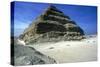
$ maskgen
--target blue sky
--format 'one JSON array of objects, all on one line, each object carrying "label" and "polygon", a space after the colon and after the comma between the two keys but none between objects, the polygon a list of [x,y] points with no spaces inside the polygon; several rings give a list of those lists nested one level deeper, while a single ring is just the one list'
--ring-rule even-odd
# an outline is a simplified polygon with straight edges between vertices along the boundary
[{"label": "blue sky", "polygon": [[[67,15],[79,25],[85,32],[85,34],[96,34],[97,32],[97,7],[95,6],[87,6],[77,5],[73,5],[59,4],[61,5],[57,4],[52,4],[55,6],[66,15]],[[10,19],[15,21],[13,21],[14,23],[14,34],[15,36],[19,36],[24,30],[24,29],[28,27],[28,25],[34,21],[39,15],[45,11],[50,4],[46,3],[41,3],[25,2],[16,2],[18,1],[14,2],[14,12],[12,12],[12,14],[14,13],[14,19]]]}]

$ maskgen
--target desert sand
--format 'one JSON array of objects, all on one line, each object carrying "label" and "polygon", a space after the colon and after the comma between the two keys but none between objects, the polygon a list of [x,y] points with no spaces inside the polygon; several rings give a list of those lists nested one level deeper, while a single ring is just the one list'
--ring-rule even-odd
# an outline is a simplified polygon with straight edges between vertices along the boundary
[{"label": "desert sand", "polygon": [[64,63],[77,62],[81,62],[92,61],[96,61],[97,59],[97,37],[95,36],[91,37],[88,37],[88,38],[81,41],[64,41],[53,43],[51,43],[47,42],[49,43],[34,44],[35,45],[31,44],[33,45],[27,45],[33,47],[38,51],[44,54],[45,55],[46,55],[56,60],[57,63]]}]

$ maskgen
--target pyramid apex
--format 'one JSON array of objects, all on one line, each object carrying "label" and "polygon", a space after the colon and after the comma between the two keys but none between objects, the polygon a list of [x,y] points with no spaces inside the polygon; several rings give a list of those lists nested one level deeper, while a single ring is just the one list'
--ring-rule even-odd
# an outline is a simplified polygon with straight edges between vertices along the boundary
[{"label": "pyramid apex", "polygon": [[50,4],[47,9],[47,11],[50,10],[57,11],[55,12],[64,13],[60,11],[55,5],[51,4]]}]

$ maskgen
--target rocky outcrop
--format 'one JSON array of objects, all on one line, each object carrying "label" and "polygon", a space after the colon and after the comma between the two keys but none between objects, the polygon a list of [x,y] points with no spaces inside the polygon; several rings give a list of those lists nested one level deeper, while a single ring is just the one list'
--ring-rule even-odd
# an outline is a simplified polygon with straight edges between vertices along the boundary
[{"label": "rocky outcrop", "polygon": [[21,45],[16,43],[17,44],[12,44],[11,47],[12,50],[10,51],[12,52],[11,59],[11,64],[15,66],[20,66],[27,65],[31,65],[44,64],[52,64],[56,63],[56,61],[48,56],[45,55],[36,50],[32,47],[26,46]]},{"label": "rocky outcrop", "polygon": [[40,43],[45,42],[49,42],[65,40],[65,41],[70,40],[80,40],[84,38],[83,35],[84,35],[84,31],[77,25],[75,21],[72,21],[70,17],[65,15],[64,14],[64,13],[57,9],[55,6],[51,5],[52,6],[49,6],[45,12],[38,17],[35,21],[31,23],[27,29],[24,29],[26,30],[22,33],[24,34],[21,34],[19,38],[23,40],[28,44],[29,43],[38,43],[36,42]]}]

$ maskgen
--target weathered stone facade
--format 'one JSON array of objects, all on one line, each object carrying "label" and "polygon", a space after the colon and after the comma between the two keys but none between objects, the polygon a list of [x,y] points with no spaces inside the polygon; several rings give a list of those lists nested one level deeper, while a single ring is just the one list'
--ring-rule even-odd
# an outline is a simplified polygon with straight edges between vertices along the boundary
[{"label": "weathered stone facade", "polygon": [[48,9],[47,7],[47,10],[42,14],[33,22],[32,22],[28,28],[24,30],[26,31],[22,32],[24,33],[20,35],[21,40],[22,39],[27,43],[31,43],[40,42],[38,43],[45,42],[59,41],[63,40],[67,41],[72,40],[79,40],[83,39],[84,31],[77,25],[75,21],[72,21],[70,17],[65,15],[64,14],[63,12],[59,11],[56,7],[51,5]]}]

